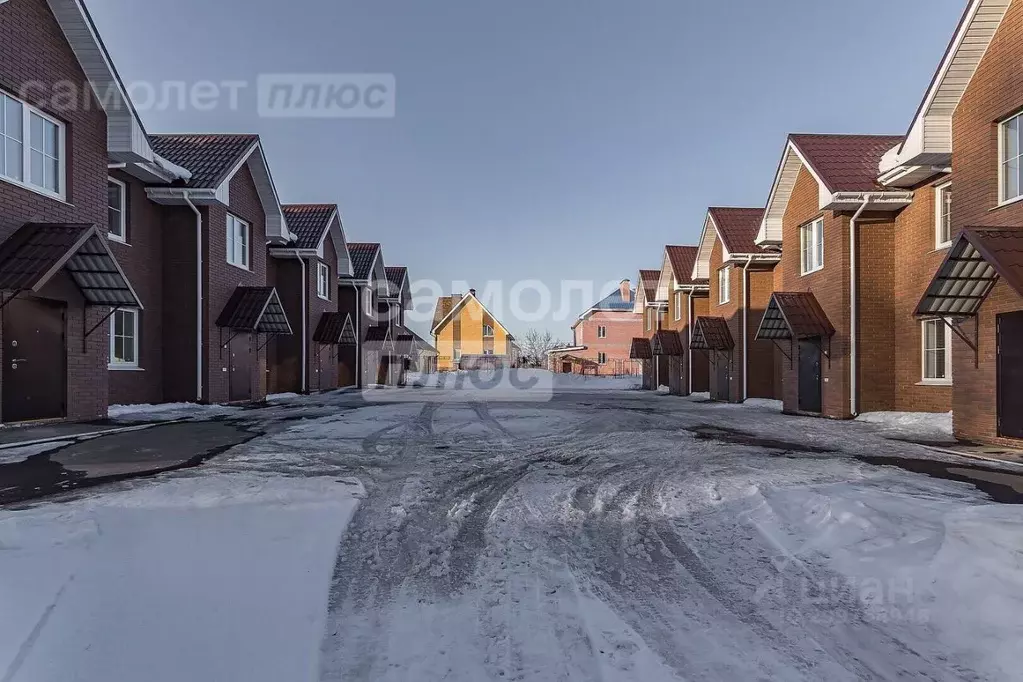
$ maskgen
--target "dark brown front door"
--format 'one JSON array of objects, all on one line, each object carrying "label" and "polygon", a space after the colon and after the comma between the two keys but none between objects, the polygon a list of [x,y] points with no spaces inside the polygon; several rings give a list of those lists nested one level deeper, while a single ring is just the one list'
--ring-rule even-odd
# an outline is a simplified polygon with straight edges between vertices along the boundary
[{"label": "dark brown front door", "polygon": [[1023,439],[1023,310],[1017,312],[999,315],[997,319],[998,369],[998,431],[1000,436]]},{"label": "dark brown front door", "polygon": [[819,414],[822,410],[822,356],[819,338],[799,341],[798,408],[800,412]]},{"label": "dark brown front door", "polygon": [[388,385],[389,383],[388,379],[390,370],[390,356],[382,355],[378,364],[377,383],[379,385]]},{"label": "dark brown front door", "polygon": [[342,388],[356,385],[356,373],[355,369],[357,354],[357,349],[353,346],[344,346],[339,348],[338,353],[338,387]]},{"label": "dark brown front door", "polygon": [[570,362],[563,362],[562,365],[562,373],[568,374],[572,373],[572,363]]},{"label": "dark brown front door", "polygon": [[715,384],[712,388],[712,399],[720,401],[728,401],[730,397],[729,384],[729,368],[730,360],[728,356],[720,353],[718,353],[713,361],[713,368],[715,375]]},{"label": "dark brown front door", "polygon": [[66,358],[65,331],[66,304],[40,299],[17,299],[9,303],[3,310],[3,383],[2,396],[3,422],[15,422],[64,417],[66,393]]},{"label": "dark brown front door", "polygon": [[229,401],[238,401],[251,400],[252,396],[251,347],[249,334],[240,334],[231,340],[228,351],[231,353],[229,375]]}]

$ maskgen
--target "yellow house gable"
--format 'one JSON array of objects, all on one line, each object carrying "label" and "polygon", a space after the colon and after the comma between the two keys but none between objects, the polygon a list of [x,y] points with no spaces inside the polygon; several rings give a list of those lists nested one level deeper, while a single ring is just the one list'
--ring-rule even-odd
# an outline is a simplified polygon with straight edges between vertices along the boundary
[{"label": "yellow house gable", "polygon": [[456,369],[458,360],[461,356],[490,354],[497,355],[509,355],[513,348],[513,344],[509,343],[509,334],[506,328],[490,314],[478,299],[471,294],[459,301],[448,315],[443,318],[434,330],[434,334],[438,353],[438,368],[442,370]]}]

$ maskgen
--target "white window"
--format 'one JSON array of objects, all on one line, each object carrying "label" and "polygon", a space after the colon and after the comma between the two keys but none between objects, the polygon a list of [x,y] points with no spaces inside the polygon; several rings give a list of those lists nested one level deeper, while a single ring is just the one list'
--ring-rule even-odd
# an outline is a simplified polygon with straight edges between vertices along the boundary
[{"label": "white window", "polygon": [[730,289],[732,266],[727,266],[718,270],[719,280],[719,304],[724,304],[730,302]]},{"label": "white window", "polygon": [[63,125],[29,105],[0,92],[0,177],[44,194],[63,199],[65,194],[64,163],[65,130]]},{"label": "white window", "polygon": [[319,297],[326,300],[330,300],[330,269],[328,265],[323,263],[317,263],[317,293]]},{"label": "white window", "polygon": [[922,323],[922,335],[923,383],[948,384],[952,383],[951,331],[943,319],[927,320]]},{"label": "white window", "polygon": [[1020,142],[1021,122],[1023,114],[1019,114],[1005,121],[1000,125],[999,148],[1000,202],[1012,201],[1023,196],[1023,150]]},{"label": "white window", "polygon": [[804,275],[821,270],[824,266],[824,219],[820,218],[800,228],[801,242],[801,271]]},{"label": "white window", "polygon": [[676,292],[675,296],[674,317],[675,321],[680,321],[682,318],[682,292]]},{"label": "white window", "polygon": [[494,329],[492,325],[483,324],[483,337],[488,338],[494,337]]},{"label": "white window", "polygon": [[598,337],[599,339],[603,339],[607,338],[607,327],[605,326],[598,326]]},{"label": "white window", "polygon": [[951,211],[952,205],[952,187],[950,182],[935,188],[936,210],[936,248],[945,248],[950,246],[952,241]]},{"label": "white window", "polygon": [[453,365],[457,368],[460,362],[461,356],[462,354],[460,349],[453,349]]},{"label": "white window", "polygon": [[651,331],[653,323],[653,315],[654,311],[648,308],[645,312],[646,320],[646,329]]},{"label": "white window", "polygon": [[110,239],[121,242],[126,242],[127,236],[127,221],[126,188],[125,184],[112,178],[108,178],[108,235]]},{"label": "white window", "polygon": [[134,310],[116,310],[111,317],[110,342],[110,356],[109,363],[111,367],[117,368],[138,367],[138,312]]},{"label": "white window", "polygon": [[598,364],[603,365],[607,363],[607,354],[603,352],[599,352],[598,355]]},{"label": "white window", "polygon": [[249,255],[250,227],[248,223],[228,213],[227,218],[227,242],[226,257],[228,263],[244,269],[249,269]]}]

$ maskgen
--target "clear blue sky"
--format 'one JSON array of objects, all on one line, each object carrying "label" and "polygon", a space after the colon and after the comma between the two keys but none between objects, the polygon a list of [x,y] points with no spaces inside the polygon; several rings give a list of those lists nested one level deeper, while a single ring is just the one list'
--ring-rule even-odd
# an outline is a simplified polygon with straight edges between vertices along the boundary
[{"label": "clear blue sky", "polygon": [[[395,118],[383,120],[284,120],[259,118],[251,91],[238,111],[145,111],[142,116],[151,132],[259,132],[284,202],[337,202],[341,207],[350,241],[382,241],[387,263],[408,266],[413,277],[483,286],[488,281],[544,280],[557,293],[562,279],[604,283],[659,266],[664,243],[696,243],[708,205],[764,205],[787,132],[904,133],[964,7],[966,0],[797,0],[718,2],[675,0],[359,0],[174,0],[88,0],[89,7],[125,81],[255,80],[260,73],[393,72],[398,92]],[[547,319],[536,324],[567,338],[572,320]],[[533,326],[505,313],[505,323],[517,334]],[[569,305],[575,315],[588,303],[577,299]]]}]

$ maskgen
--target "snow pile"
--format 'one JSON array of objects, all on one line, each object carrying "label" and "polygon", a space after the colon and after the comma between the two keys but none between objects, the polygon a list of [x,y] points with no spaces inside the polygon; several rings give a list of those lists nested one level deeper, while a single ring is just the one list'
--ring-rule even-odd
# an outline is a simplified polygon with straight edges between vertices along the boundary
[{"label": "snow pile", "polygon": [[0,512],[0,600],[5,614],[0,621],[0,666],[6,680],[144,680],[155,682],[190,680],[244,680],[248,682],[317,679],[318,649],[326,621],[327,599],[339,540],[363,493],[357,482],[322,478],[267,478],[239,474],[147,480],[126,490],[58,505],[43,505],[24,512]]},{"label": "snow pile", "polygon": [[767,411],[782,412],[783,410],[783,402],[779,400],[759,398],[751,398],[742,403],[746,406]]},{"label": "snow pile", "polygon": [[857,417],[857,421],[877,425],[886,432],[906,440],[946,441],[953,442],[953,434],[952,413],[873,412],[862,414]]},{"label": "snow pile", "polygon": [[664,385],[660,385],[655,392],[661,395],[668,395],[671,391],[670,387]]},{"label": "snow pile", "polygon": [[284,392],[286,393],[268,394],[266,397],[266,402],[271,403],[273,402],[286,401],[302,397],[300,394],[292,392]]},{"label": "snow pile", "polygon": [[206,405],[195,403],[165,403],[161,404],[111,405],[108,409],[109,418],[121,421],[171,421],[179,419],[196,418],[207,418],[214,415],[230,413],[242,409],[236,406],[214,405]]},{"label": "snow pile", "polygon": [[637,376],[614,377],[559,373],[553,375],[555,391],[586,390],[635,390],[642,387],[642,378]]}]

